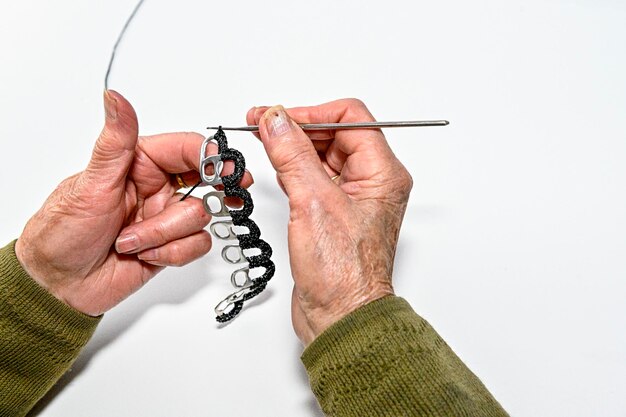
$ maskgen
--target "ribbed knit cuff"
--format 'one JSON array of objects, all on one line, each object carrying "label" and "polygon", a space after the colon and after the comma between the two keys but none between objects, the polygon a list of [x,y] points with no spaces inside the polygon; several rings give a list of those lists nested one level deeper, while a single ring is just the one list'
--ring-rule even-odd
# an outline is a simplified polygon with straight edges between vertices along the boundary
[{"label": "ribbed knit cuff", "polygon": [[100,321],[100,317],[91,317],[76,310],[59,300],[33,280],[22,267],[15,254],[15,240],[0,250],[0,270],[3,274],[0,278],[0,285],[3,301],[9,304],[13,314],[23,322],[27,323],[31,326],[52,331],[69,344],[78,348],[84,346],[91,336]]},{"label": "ribbed knit cuff", "polygon": [[15,254],[15,241],[0,250],[0,416],[15,417],[24,416],[67,370],[90,338],[100,320],[80,313],[56,298],[35,282],[21,266]]},{"label": "ribbed knit cuff", "polygon": [[409,303],[402,298],[394,296],[387,296],[363,306],[337,322],[327,329],[312,342],[304,351],[301,358],[305,367],[310,371],[314,367],[339,361],[344,362],[351,361],[361,353],[363,346],[369,344],[372,335],[377,336],[391,328],[398,325],[400,316],[408,316],[414,320],[415,313]]},{"label": "ribbed knit cuff", "polygon": [[432,417],[466,416],[497,417],[508,415],[478,379],[460,360],[428,323],[416,314],[408,303],[400,297],[388,296],[361,307],[333,325],[320,335],[303,353],[302,360],[309,375],[311,387],[326,415],[337,417],[386,417],[409,416]]}]

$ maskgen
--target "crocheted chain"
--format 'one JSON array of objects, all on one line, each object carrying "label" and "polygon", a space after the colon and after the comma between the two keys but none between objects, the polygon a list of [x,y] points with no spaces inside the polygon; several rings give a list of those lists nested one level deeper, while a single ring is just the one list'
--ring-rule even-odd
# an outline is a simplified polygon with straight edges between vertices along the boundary
[{"label": "crocheted chain", "polygon": [[233,225],[245,227],[249,233],[235,233],[241,250],[258,249],[261,253],[251,256],[243,255],[247,261],[249,269],[258,268],[265,268],[264,273],[260,276],[249,280],[250,284],[228,297],[224,302],[232,305],[231,310],[217,315],[216,320],[222,323],[230,321],[239,314],[243,307],[245,301],[249,300],[260,294],[266,287],[268,282],[273,276],[275,272],[275,265],[271,259],[272,249],[269,244],[260,238],[261,233],[259,228],[255,222],[249,218],[254,207],[250,193],[239,185],[245,171],[245,160],[242,154],[238,150],[228,147],[227,137],[220,127],[213,138],[217,143],[220,159],[224,162],[230,160],[234,162],[234,170],[232,174],[220,177],[224,188],[225,197],[235,197],[243,200],[243,207],[239,209],[228,209]]}]

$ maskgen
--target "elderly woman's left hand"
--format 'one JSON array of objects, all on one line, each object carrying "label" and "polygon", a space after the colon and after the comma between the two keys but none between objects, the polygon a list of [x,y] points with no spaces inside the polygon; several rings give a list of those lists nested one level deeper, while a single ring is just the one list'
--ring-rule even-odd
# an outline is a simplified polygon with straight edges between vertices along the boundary
[{"label": "elderly woman's left hand", "polygon": [[[92,157],[86,170],[63,181],[28,223],[16,244],[16,254],[21,264],[33,279],[62,301],[85,314],[96,316],[110,309],[139,288],[165,266],[186,264],[208,252],[211,247],[211,237],[204,229],[210,220],[199,199],[192,197],[182,201],[176,192],[180,187],[172,174],[180,174],[185,184],[194,184],[199,180],[198,165],[202,136],[194,133],[177,133],[138,138],[138,122],[132,106],[118,93],[109,90],[104,96],[106,117],[104,128],[96,143]],[[252,185],[252,178],[247,171],[241,183],[245,187]]]}]

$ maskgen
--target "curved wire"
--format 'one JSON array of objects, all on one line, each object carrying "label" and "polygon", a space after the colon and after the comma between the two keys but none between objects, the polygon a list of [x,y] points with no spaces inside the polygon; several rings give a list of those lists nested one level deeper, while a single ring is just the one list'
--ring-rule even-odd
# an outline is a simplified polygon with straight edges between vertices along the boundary
[{"label": "curved wire", "polygon": [[114,45],[106,73],[104,82],[105,86],[105,90],[108,90],[108,81],[109,77],[115,57],[118,46],[123,38],[126,31],[129,25],[137,13],[142,4],[143,4],[144,0],[140,0],[137,4],[131,14],[126,21]]}]

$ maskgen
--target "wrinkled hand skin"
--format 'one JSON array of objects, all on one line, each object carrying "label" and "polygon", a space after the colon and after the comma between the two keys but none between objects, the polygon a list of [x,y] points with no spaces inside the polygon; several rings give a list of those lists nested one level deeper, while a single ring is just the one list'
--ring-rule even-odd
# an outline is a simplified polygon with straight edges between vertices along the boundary
[{"label": "wrinkled hand skin", "polygon": [[[175,133],[138,138],[138,123],[133,107],[118,93],[110,90],[105,93],[105,126],[97,141],[87,169],[63,181],[34,216],[30,219],[16,244],[16,254],[19,261],[32,278],[55,296],[77,310],[91,316],[97,316],[107,311],[134,292],[166,266],[181,266],[205,254],[211,249],[211,237],[204,229],[211,217],[203,210],[201,199],[193,198],[180,202],[179,186],[171,174],[180,173],[187,184],[195,184],[198,180],[198,159],[203,136],[193,133]],[[253,180],[247,172],[241,184],[248,187]]]},{"label": "wrinkled hand skin", "polygon": [[[375,121],[363,103],[354,99],[344,99],[318,106],[296,108],[285,110],[281,106],[252,108],[248,113],[248,124],[260,124],[259,136],[277,173],[278,182],[289,197],[290,216],[288,229],[290,262],[294,285],[292,300],[292,319],[295,331],[305,346],[309,345],[319,334],[334,323],[365,304],[393,293],[392,272],[399,232],[412,185],[411,176],[393,153],[380,130],[352,130],[313,132],[304,133],[295,123],[322,123]],[[334,181],[330,178],[342,174]]]}]

